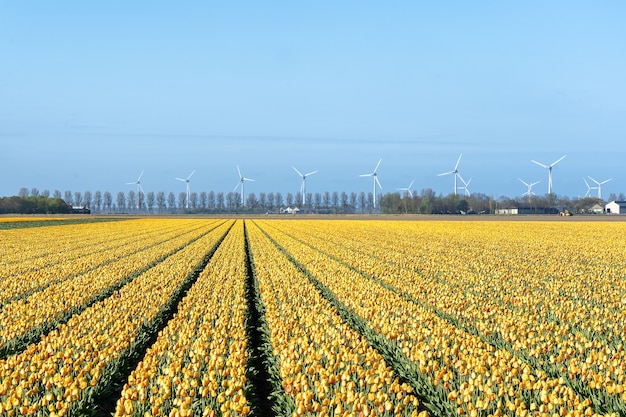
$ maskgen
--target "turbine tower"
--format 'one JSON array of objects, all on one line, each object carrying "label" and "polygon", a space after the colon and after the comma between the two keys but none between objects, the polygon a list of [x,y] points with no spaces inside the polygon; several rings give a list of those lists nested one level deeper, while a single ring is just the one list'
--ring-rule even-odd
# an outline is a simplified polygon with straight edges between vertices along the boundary
[{"label": "turbine tower", "polygon": [[195,169],[188,177],[184,179],[182,178],[175,178],[178,180],[186,183],[186,208],[189,209],[190,193],[190,179],[192,175],[197,171]]},{"label": "turbine tower", "polygon": [[137,184],[137,192],[139,195],[140,191],[143,195],[144,193],[144,192],[141,186],[141,182],[140,181],[143,175],[144,172],[143,169],[140,175],[136,181],[127,183],[129,185]]},{"label": "turbine tower", "polygon": [[563,155],[563,156],[551,164],[550,165],[546,165],[541,163],[534,160],[530,161],[548,170],[548,194],[552,194],[552,169],[555,165],[566,157],[566,155]]},{"label": "turbine tower", "polygon": [[404,188],[398,188],[398,190],[402,191],[406,191],[412,199],[413,197],[413,193],[411,189],[412,186],[414,182],[414,180],[413,180],[408,187]]},{"label": "turbine tower", "polygon": [[532,187],[542,181],[531,182],[533,183],[527,183],[524,181],[518,178],[520,182],[522,182],[526,187],[527,185],[527,192],[522,195],[526,195],[528,198],[529,204],[531,200],[531,196],[536,194],[533,192],[532,191]]},{"label": "turbine tower", "polygon": [[461,153],[457,161],[453,170],[439,174],[437,176],[441,176],[453,174],[454,176],[454,194],[457,195],[457,188],[458,190],[457,183],[457,178],[461,178],[459,173],[458,168],[462,155]]},{"label": "turbine tower", "polygon": [[294,167],[292,168],[299,174],[302,179],[301,181],[300,192],[302,196],[302,203],[303,207],[305,205],[306,187],[306,178],[311,175],[318,172],[317,170],[304,174],[303,174]]},{"label": "turbine tower", "polygon": [[589,180],[590,179],[597,184],[598,194],[598,198],[601,199],[602,199],[601,192],[602,188],[602,185],[612,180],[614,178],[611,178],[601,182],[596,181],[596,180],[589,176]]},{"label": "turbine tower", "polygon": [[376,186],[380,187],[382,191],[382,187],[378,179],[377,174],[377,170],[382,160],[381,158],[372,173],[366,174],[361,174],[360,177],[373,177],[373,199],[374,197],[373,207],[376,208],[376,200],[377,202],[376,193]]},{"label": "turbine tower", "polygon": [[239,180],[235,187],[234,186],[233,193],[240,185],[241,189],[241,204],[243,208],[244,206],[244,182],[247,181],[256,181],[253,179],[247,178],[243,176],[242,175],[239,166],[237,165],[238,174],[239,176]]}]

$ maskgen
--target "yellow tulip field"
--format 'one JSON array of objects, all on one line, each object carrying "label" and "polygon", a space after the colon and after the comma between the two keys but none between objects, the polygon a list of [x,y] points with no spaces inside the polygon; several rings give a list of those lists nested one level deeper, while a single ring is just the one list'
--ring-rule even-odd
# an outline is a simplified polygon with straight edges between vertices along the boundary
[{"label": "yellow tulip field", "polygon": [[550,221],[498,220],[480,221],[307,219],[289,216],[284,218],[221,219],[217,218],[119,218],[109,221],[20,221],[0,219],[15,223],[0,229],[0,416],[421,416],[624,416],[626,407],[626,223],[619,221]]}]

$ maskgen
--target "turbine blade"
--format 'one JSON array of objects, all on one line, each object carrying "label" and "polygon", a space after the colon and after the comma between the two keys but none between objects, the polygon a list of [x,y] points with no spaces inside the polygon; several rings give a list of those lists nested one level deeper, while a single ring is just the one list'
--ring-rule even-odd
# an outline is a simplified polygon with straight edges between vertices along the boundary
[{"label": "turbine blade", "polygon": [[461,153],[456,163],[454,170],[457,170],[458,167],[462,156],[462,153]]},{"label": "turbine blade", "polygon": [[382,190],[382,186],[379,181],[377,176],[373,177],[375,178],[375,181],[377,185],[378,185],[381,190]]},{"label": "turbine blade", "polygon": [[318,170],[316,170],[311,172],[310,172],[306,174],[305,175],[305,176],[309,176],[314,174],[318,172]]},{"label": "turbine blade", "polygon": [[298,174],[299,175],[302,177],[304,175],[299,172],[301,171],[298,171],[295,167],[295,165],[293,168]]},{"label": "turbine blade", "polygon": [[532,160],[530,161],[542,167],[548,169],[546,168],[550,168],[546,165],[541,163],[534,160]]},{"label": "turbine blade", "polygon": [[362,174],[358,176],[362,177],[367,177],[375,175],[373,174]]},{"label": "turbine blade", "polygon": [[563,155],[563,156],[551,164],[550,166],[554,166],[555,165],[566,157],[566,155]]},{"label": "turbine blade", "polygon": [[382,160],[382,157],[378,162],[373,172],[375,173],[377,170]]},{"label": "turbine blade", "polygon": [[524,184],[524,185],[528,186],[530,185],[521,179],[519,177],[518,180]]},{"label": "turbine blade", "polygon": [[237,164],[237,170],[240,178],[242,178],[241,172],[239,167]]},{"label": "turbine blade", "polygon": [[139,177],[138,178],[137,182],[139,182],[142,177],[144,173],[144,171],[143,169]]},{"label": "turbine blade", "polygon": [[185,182],[188,180],[180,178],[177,177],[176,179],[180,181]]},{"label": "turbine blade", "polygon": [[447,172],[438,174],[436,175],[440,176],[453,174],[456,172],[452,171]]},{"label": "turbine blade", "polygon": [[187,178],[187,180],[191,178],[191,177],[196,171],[195,169]]}]

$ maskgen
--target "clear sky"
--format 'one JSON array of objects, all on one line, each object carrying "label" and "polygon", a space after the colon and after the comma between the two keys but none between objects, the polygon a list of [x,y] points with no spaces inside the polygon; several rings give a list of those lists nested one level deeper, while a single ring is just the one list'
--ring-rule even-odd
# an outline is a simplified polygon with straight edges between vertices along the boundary
[{"label": "clear sky", "polygon": [[302,172],[320,171],[307,179],[307,192],[372,191],[372,180],[358,175],[371,172],[382,157],[378,173],[384,192],[392,192],[414,181],[413,189],[431,188],[444,196],[453,191],[453,177],[436,175],[453,169],[461,152],[459,171],[466,180],[472,178],[469,190],[496,197],[522,195],[527,189],[517,178],[527,182],[542,181],[532,189],[539,194],[547,193],[547,171],[530,161],[534,159],[547,165],[566,155],[553,169],[553,192],[575,198],[587,192],[583,178],[614,179],[602,187],[603,197],[626,190],[626,2],[620,1],[294,1],[182,1],[6,1],[0,2],[0,196],[16,195],[21,189],[128,192],[141,172],[144,191],[184,191],[185,185],[175,179],[196,171],[191,180],[191,191],[231,192],[238,182],[237,163],[245,176],[257,180],[246,184],[245,192],[297,192],[301,182],[292,165]]}]

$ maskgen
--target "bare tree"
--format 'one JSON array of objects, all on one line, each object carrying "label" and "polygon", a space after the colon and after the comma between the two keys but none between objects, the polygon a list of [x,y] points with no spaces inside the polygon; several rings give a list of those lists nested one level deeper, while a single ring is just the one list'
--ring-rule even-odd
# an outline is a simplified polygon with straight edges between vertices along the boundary
[{"label": "bare tree", "polygon": [[314,203],[316,208],[320,208],[322,204],[322,197],[321,193],[317,192],[314,195]]},{"label": "bare tree", "polygon": [[293,195],[289,192],[286,197],[286,203],[289,208],[293,203]]},{"label": "bare tree", "polygon": [[216,209],[221,212],[225,210],[225,197],[223,192],[218,192],[216,198]]},{"label": "bare tree", "polygon": [[196,210],[198,206],[198,194],[195,192],[191,192],[190,195],[190,206],[192,210]]},{"label": "bare tree", "polygon": [[207,208],[210,210],[214,210],[216,207],[216,197],[214,191],[210,191],[208,194],[207,199]]},{"label": "bare tree", "polygon": [[102,194],[100,191],[96,191],[94,194],[94,199],[93,203],[97,212],[100,212],[102,209]]},{"label": "bare tree", "polygon": [[125,192],[118,192],[117,197],[117,208],[118,212],[122,212],[125,210],[126,206],[126,197],[124,193]]},{"label": "bare tree", "polygon": [[49,198],[50,194],[50,191],[48,189],[44,189],[41,194],[43,197],[48,198]]},{"label": "bare tree", "polygon": [[91,209],[92,199],[92,195],[90,191],[85,191],[83,194],[83,205],[88,208]]},{"label": "bare tree", "polygon": [[168,202],[168,208],[170,212],[170,213],[174,213],[176,209],[176,200],[175,196],[173,192],[169,192],[167,200]]},{"label": "bare tree", "polygon": [[147,208],[149,213],[152,213],[155,205],[155,193],[151,191],[147,193],[146,198],[146,202]]},{"label": "bare tree", "polygon": [[357,201],[357,195],[355,192],[351,192],[350,197],[350,205],[352,208],[352,210],[356,211]]},{"label": "bare tree", "polygon": [[30,192],[30,195],[34,197],[38,197],[39,195],[39,190],[35,187],[33,187]]},{"label": "bare tree", "polygon": [[134,191],[133,190],[129,190],[131,191],[128,191],[127,202],[127,207],[129,211],[136,209],[136,195]]},{"label": "bare tree", "polygon": [[156,198],[157,209],[159,213],[163,213],[165,210],[166,206],[166,202],[165,193],[161,191],[157,193]]},{"label": "bare tree", "polygon": [[199,195],[199,205],[202,210],[206,210],[207,208],[207,199],[208,201],[207,193],[204,191],[202,191]]},{"label": "bare tree", "polygon": [[25,198],[29,196],[29,192],[27,188],[26,187],[21,187],[18,193],[18,196],[22,198]]},{"label": "bare tree", "polygon": [[82,205],[82,196],[80,192],[75,192],[74,195],[74,201],[73,205],[77,206],[78,207]]},{"label": "bare tree", "polygon": [[258,201],[259,206],[264,210],[266,209],[267,201],[266,195],[264,192],[260,192],[259,196]]},{"label": "bare tree", "polygon": [[53,194],[53,198],[61,198],[62,194],[61,194],[60,190],[55,190]]},{"label": "bare tree", "polygon": [[64,200],[66,204],[70,205],[74,205],[73,203],[72,192],[68,190],[64,192]]},{"label": "bare tree", "polygon": [[281,193],[279,192],[278,191],[275,195],[275,207],[279,207],[283,206],[283,197]]},{"label": "bare tree", "polygon": [[267,196],[267,201],[268,209],[271,211],[273,211],[275,206],[275,194],[272,192],[270,192]]},{"label": "bare tree", "polygon": [[109,191],[106,191],[103,196],[103,205],[106,210],[110,212],[111,213],[113,200],[112,195]]},{"label": "bare tree", "polygon": [[178,198],[178,206],[181,212],[184,212],[185,204],[186,206],[186,201],[187,197],[186,192],[180,192]]},{"label": "bare tree", "polygon": [[330,193],[327,191],[323,193],[322,205],[323,207],[328,208],[330,207],[331,203]]},{"label": "bare tree", "polygon": [[363,192],[362,191],[359,195],[358,199],[359,203],[359,209],[361,213],[365,213],[366,207],[367,202],[365,193]]}]

